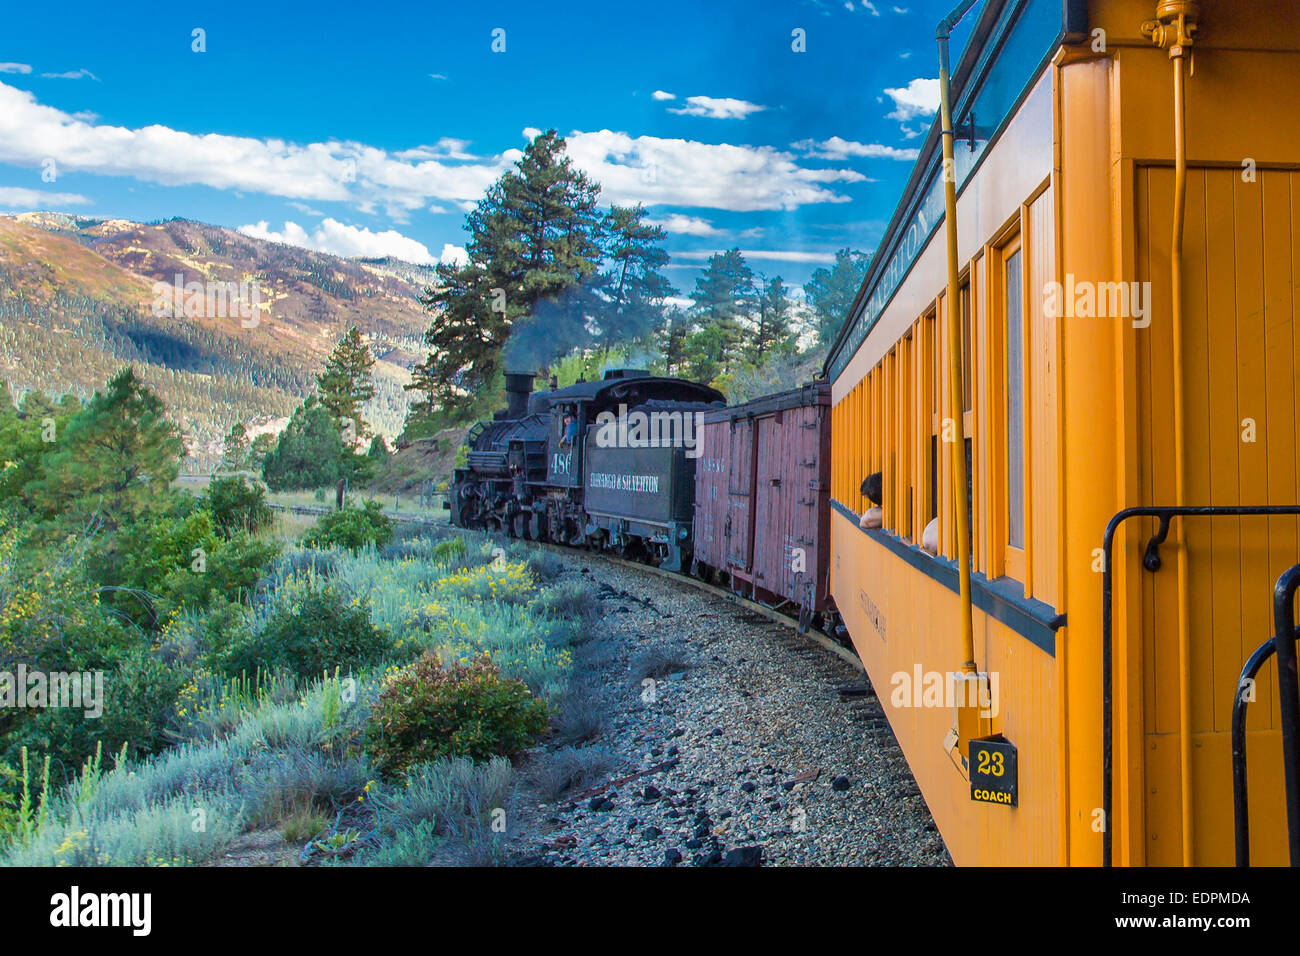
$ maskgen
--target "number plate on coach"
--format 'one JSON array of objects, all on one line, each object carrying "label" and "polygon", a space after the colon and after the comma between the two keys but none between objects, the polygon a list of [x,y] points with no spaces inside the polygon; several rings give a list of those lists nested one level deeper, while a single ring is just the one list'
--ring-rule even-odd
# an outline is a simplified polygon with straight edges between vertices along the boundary
[{"label": "number plate on coach", "polygon": [[1018,800],[1018,784],[1017,751],[1013,744],[1000,737],[995,738],[970,740],[969,745],[969,775],[971,790],[971,799],[976,802],[993,803],[1016,807]]}]

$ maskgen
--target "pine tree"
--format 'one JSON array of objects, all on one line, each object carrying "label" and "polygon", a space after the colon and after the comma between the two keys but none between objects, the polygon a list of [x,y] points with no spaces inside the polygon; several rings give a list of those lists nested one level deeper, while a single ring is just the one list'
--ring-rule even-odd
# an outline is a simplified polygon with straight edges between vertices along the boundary
[{"label": "pine tree", "polygon": [[114,375],[103,392],[97,391],[83,410],[72,418],[57,439],[58,448],[46,461],[43,478],[33,484],[32,494],[38,506],[52,516],[63,515],[77,521],[97,513],[111,529],[168,500],[185,449],[176,426],[167,419],[162,401],[127,367]]},{"label": "pine tree", "polygon": [[710,383],[727,370],[723,363],[733,346],[727,332],[720,324],[711,323],[690,333],[686,338],[684,344],[684,354],[685,376],[696,382]]},{"label": "pine tree", "polygon": [[426,414],[437,408],[466,411],[499,380],[508,341],[512,347],[508,358],[523,370],[537,369],[586,342],[584,302],[574,302],[573,291],[596,272],[600,258],[599,186],[574,167],[565,154],[565,141],[552,130],[535,137],[514,168],[497,180],[467,219],[469,261],[465,266],[439,265],[437,286],[426,291],[421,303],[434,314],[424,340],[430,350],[425,362],[416,367],[410,388],[422,396],[415,413]]},{"label": "pine tree", "polygon": [[605,300],[597,313],[601,344],[607,348],[617,344],[643,341],[651,335],[662,316],[663,301],[675,291],[660,270],[669,262],[669,256],[659,245],[665,237],[664,229],[645,222],[646,211],[640,203],[634,206],[612,206],[603,221],[607,268],[599,276],[598,287]]},{"label": "pine tree", "polygon": [[261,471],[266,458],[276,447],[277,443],[276,436],[268,432],[263,432],[254,438],[250,447],[250,464],[253,470]]},{"label": "pine tree", "polygon": [[367,452],[367,457],[377,465],[381,466],[385,464],[390,460],[392,456],[383,437],[377,433],[372,439]]},{"label": "pine tree", "polygon": [[346,452],[334,415],[312,395],[295,410],[288,424],[281,433],[275,448],[266,455],[262,468],[264,481],[271,490],[310,489],[332,485],[348,472],[343,462]]},{"label": "pine tree", "polygon": [[662,355],[666,373],[671,375],[682,374],[687,360],[687,342],[691,332],[691,319],[685,311],[679,308],[672,308],[665,312],[657,336],[658,347]]},{"label": "pine tree", "polygon": [[251,463],[250,447],[245,426],[241,423],[234,423],[223,442],[223,450],[218,471],[236,472],[248,469]]},{"label": "pine tree", "polygon": [[766,356],[771,353],[790,354],[796,350],[796,336],[791,327],[792,302],[787,294],[781,277],[777,276],[764,283],[758,295],[757,311],[753,331],[747,346],[748,358],[755,364],[761,364]]},{"label": "pine tree", "polygon": [[864,280],[872,257],[870,253],[857,252],[846,248],[838,251],[832,269],[820,268],[814,271],[809,281],[804,287],[808,301],[813,309],[819,341],[824,345],[829,345],[834,341]]},{"label": "pine tree", "polygon": [[371,371],[375,361],[359,330],[352,326],[338,343],[317,379],[320,404],[330,412],[343,429],[350,431],[353,441],[360,441],[369,432],[361,414],[361,406],[375,395]]},{"label": "pine tree", "polygon": [[694,292],[696,320],[700,328],[690,336],[687,347],[695,377],[704,382],[731,369],[738,357],[744,336],[744,323],[749,320],[755,301],[754,277],[738,247],[711,256],[703,273],[697,278]]}]

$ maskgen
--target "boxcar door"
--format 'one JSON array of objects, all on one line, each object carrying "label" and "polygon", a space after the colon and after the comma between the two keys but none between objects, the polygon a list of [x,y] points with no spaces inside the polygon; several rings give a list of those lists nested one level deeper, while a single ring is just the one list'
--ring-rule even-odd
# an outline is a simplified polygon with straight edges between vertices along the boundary
[{"label": "boxcar door", "polygon": [[752,465],[754,428],[751,420],[739,419],[732,423],[730,443],[730,471],[728,487],[728,516],[724,531],[726,538],[726,554],[729,569],[747,572],[751,566],[750,539],[751,533],[753,485],[753,469]]},{"label": "boxcar door", "polygon": [[784,594],[783,568],[787,565],[785,556],[789,514],[786,504],[786,463],[782,458],[794,450],[783,446],[781,428],[776,417],[769,416],[758,420],[757,472],[755,485],[756,515],[754,531],[754,560],[757,586],[775,594]]}]

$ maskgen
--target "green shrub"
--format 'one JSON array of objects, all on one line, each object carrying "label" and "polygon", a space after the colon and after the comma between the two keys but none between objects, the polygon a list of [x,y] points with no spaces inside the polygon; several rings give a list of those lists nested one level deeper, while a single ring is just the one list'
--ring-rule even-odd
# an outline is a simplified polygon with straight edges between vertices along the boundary
[{"label": "green shrub", "polygon": [[75,766],[100,748],[115,754],[126,744],[134,757],[158,753],[174,742],[171,732],[175,729],[183,695],[193,686],[188,669],[169,665],[145,648],[139,647],[131,651],[120,661],[116,671],[106,674],[103,685],[102,714],[96,718],[88,717],[82,708],[50,708],[39,711],[27,727],[10,735],[7,743],[11,751],[24,744],[48,752],[63,766]]},{"label": "green shrub", "polygon": [[224,612],[224,619],[209,629],[213,667],[230,676],[287,670],[302,678],[318,677],[339,669],[345,672],[379,662],[392,647],[390,634],[372,623],[366,606],[333,586],[322,586],[310,581],[289,591],[259,628],[251,629]]},{"label": "green shrub", "polygon": [[316,548],[340,547],[355,552],[366,546],[381,547],[391,541],[393,534],[393,523],[382,511],[380,504],[373,500],[367,500],[362,508],[348,507],[322,515],[302,539],[305,546]]},{"label": "green shrub", "polygon": [[274,516],[266,502],[265,491],[262,486],[246,482],[242,476],[226,478],[215,478],[209,485],[200,500],[201,506],[211,514],[217,533],[228,540],[238,531],[255,533],[270,525]]},{"label": "green shrub", "polygon": [[206,608],[216,595],[228,600],[244,600],[281,548],[279,542],[259,539],[246,530],[234,529],[227,534],[218,533],[217,518],[208,510],[197,507],[187,513],[181,509],[153,515],[119,531],[102,551],[92,557],[91,577],[105,586],[104,603],[142,627],[154,629],[177,607]]},{"label": "green shrub", "polygon": [[218,540],[212,551],[193,556],[186,565],[172,569],[155,587],[163,600],[160,612],[179,607],[202,609],[211,606],[215,597],[226,601],[245,602],[265,572],[267,566],[280,552],[280,542],[255,538],[245,531],[235,531],[228,540]]},{"label": "green shrub", "polygon": [[449,757],[467,757],[479,763],[497,755],[509,757],[516,755],[545,733],[549,726],[550,708],[545,702],[532,697],[526,685],[519,680],[504,677],[486,655],[469,663],[456,663],[446,667],[438,656],[428,654],[387,678],[367,725],[368,750],[377,766],[389,772],[401,772],[413,764]]},{"label": "green shrub", "polygon": [[457,537],[440,542],[432,548],[431,559],[436,562],[441,563],[448,562],[463,557],[467,551],[467,546],[463,538]]}]

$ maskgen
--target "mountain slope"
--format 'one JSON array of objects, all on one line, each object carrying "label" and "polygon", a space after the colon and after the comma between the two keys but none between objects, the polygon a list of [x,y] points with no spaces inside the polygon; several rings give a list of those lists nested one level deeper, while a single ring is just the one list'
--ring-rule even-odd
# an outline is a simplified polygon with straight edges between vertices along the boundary
[{"label": "mountain slope", "polygon": [[[220,452],[220,439],[235,421],[259,430],[277,426],[314,386],[314,377],[340,335],[353,324],[366,333],[375,357],[376,398],[365,409],[367,420],[390,439],[400,432],[408,404],[409,368],[423,357],[419,338],[428,322],[416,298],[435,276],[432,269],[401,262],[351,260],[252,238],[223,228],[182,220],[147,225],[120,220],[86,220],[56,214],[32,213],[0,218],[0,374],[16,393],[31,389],[86,396],[124,364],[131,363],[165,400],[184,430],[194,467],[209,467]],[[241,313],[231,308],[200,308],[188,316],[182,299],[172,318],[173,289],[200,282],[204,289],[241,281],[256,289],[262,308]]]}]

